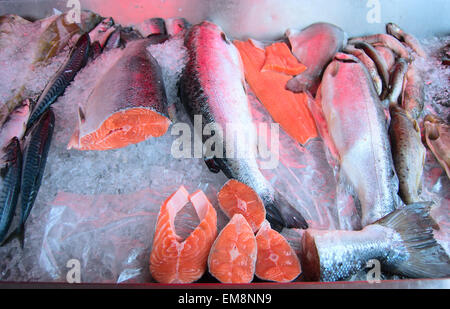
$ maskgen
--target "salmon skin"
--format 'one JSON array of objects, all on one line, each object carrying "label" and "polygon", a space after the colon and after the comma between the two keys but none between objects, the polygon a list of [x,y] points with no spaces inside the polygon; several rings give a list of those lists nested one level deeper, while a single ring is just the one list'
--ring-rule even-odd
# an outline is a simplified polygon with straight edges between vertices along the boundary
[{"label": "salmon skin", "polygon": [[421,141],[420,129],[417,122],[403,109],[400,106],[392,104],[389,109],[391,120],[389,130],[390,139],[394,163],[399,180],[399,194],[405,204],[410,204],[415,202],[419,202],[419,195],[421,191],[423,170],[425,162],[426,150]]},{"label": "salmon skin", "polygon": [[19,225],[6,241],[7,242],[18,236],[22,247],[23,247],[25,224],[31,211],[40,188],[46,164],[48,154],[54,129],[55,115],[50,107],[42,116],[29,133],[29,139],[25,147],[23,157],[23,163],[20,188],[20,195],[21,215]]},{"label": "salmon skin", "polygon": [[6,154],[4,159],[7,163],[6,174],[3,180],[3,184],[0,193],[0,245],[4,241],[11,224],[16,208],[20,190],[20,184],[22,165],[22,157],[20,143],[17,137],[14,137],[6,147],[5,150]]},{"label": "salmon skin", "polygon": [[[189,60],[182,74],[179,85],[179,96],[193,122],[195,115],[203,115],[203,128],[208,124],[217,124],[223,129],[223,134],[218,130],[214,130],[223,146],[223,154],[217,155],[205,154],[205,159],[209,159],[210,167],[212,160],[228,178],[238,180],[253,189],[259,196],[263,202],[267,212],[266,214],[269,221],[274,227],[280,229],[284,226],[295,228],[306,228],[307,224],[301,214],[293,207],[287,201],[264,177],[259,169],[256,159],[256,148],[257,142],[256,129],[252,121],[246,90],[243,68],[240,56],[235,46],[229,41],[224,33],[217,25],[206,21],[192,27],[186,35],[185,44],[188,50]],[[238,158],[230,152],[234,144],[234,140],[227,141],[226,129],[229,124],[238,125],[239,128],[245,128],[246,132],[239,131],[239,135],[246,134],[246,138],[237,137],[236,149],[248,149],[245,158]],[[208,138],[203,136],[204,142]]]},{"label": "salmon skin", "polygon": [[128,43],[121,57],[97,83],[89,98],[85,108],[79,107],[79,122],[68,146],[79,150],[104,150],[121,148],[141,142],[153,136],[161,136],[166,133],[170,122],[167,115],[167,99],[160,66],[146,48],[155,41],[151,38],[142,40],[132,41]]},{"label": "salmon skin", "polygon": [[334,25],[326,23],[316,23],[306,28],[299,32],[291,29],[287,30],[286,35],[290,42],[293,53],[299,61],[307,67],[306,71],[290,80],[286,85],[286,89],[290,90],[296,93],[308,91],[314,96],[320,83],[321,76],[327,65],[332,59],[334,55],[346,45],[346,35],[342,29]]},{"label": "salmon skin", "polygon": [[48,84],[44,90],[32,111],[30,118],[27,124],[27,130],[31,128],[34,124],[48,109],[57,99],[57,98],[63,94],[66,88],[71,82],[80,69],[83,68],[87,61],[89,55],[90,43],[89,34],[85,33],[78,40],[65,63],[61,67],[53,79]]},{"label": "salmon skin", "polygon": [[425,136],[426,142],[436,159],[445,171],[449,180],[450,178],[450,126],[441,119],[436,116],[429,114],[424,118]]},{"label": "salmon skin", "polygon": [[357,194],[361,204],[362,226],[372,223],[396,209],[396,196],[398,189],[398,181],[395,174],[384,111],[368,72],[358,59],[350,55],[338,53],[325,71],[320,89],[320,101],[330,134],[338,153],[341,171]]}]

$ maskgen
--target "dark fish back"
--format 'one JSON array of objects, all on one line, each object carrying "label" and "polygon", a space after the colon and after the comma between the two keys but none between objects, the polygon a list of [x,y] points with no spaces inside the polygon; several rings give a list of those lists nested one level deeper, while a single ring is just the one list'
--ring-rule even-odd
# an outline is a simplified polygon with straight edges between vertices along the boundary
[{"label": "dark fish back", "polygon": [[44,172],[48,154],[54,129],[54,125],[55,119],[53,111],[50,109],[42,117],[39,122],[33,129],[29,143],[24,152],[24,160],[21,181],[21,208],[22,212],[21,219],[22,226],[26,221],[30,213],[33,206],[39,190]]},{"label": "dark fish back", "polygon": [[39,118],[49,107],[52,104],[56,101],[58,97],[62,95],[67,87],[75,77],[79,70],[85,66],[89,57],[90,45],[90,41],[89,34],[86,33],[81,36],[73,48],[67,60],[56,74],[54,79],[49,84],[41,95],[31,115],[27,125],[27,129],[30,129]]},{"label": "dark fish back", "polygon": [[5,177],[3,181],[3,186],[0,191],[0,244],[4,241],[15,213],[20,190],[20,182],[22,166],[22,156],[19,141],[16,136],[6,148],[8,165]]}]

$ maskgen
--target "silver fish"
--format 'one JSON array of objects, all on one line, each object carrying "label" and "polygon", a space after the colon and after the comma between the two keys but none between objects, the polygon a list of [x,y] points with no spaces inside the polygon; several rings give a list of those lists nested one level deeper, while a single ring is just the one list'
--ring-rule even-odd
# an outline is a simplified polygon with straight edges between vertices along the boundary
[{"label": "silver fish", "polygon": [[403,42],[412,49],[415,53],[421,57],[426,58],[427,58],[427,54],[423,48],[420,43],[413,35],[406,33],[397,25],[393,23],[388,23],[386,26],[387,33],[393,36],[399,40]]},{"label": "silver fish", "polygon": [[353,45],[347,45],[343,50],[344,52],[352,55],[358,58],[364,65],[367,69],[371,77],[378,95],[381,96],[381,95],[383,91],[383,82],[381,78],[375,63],[364,51],[364,50],[357,48]]},{"label": "silver fish", "polygon": [[[187,34],[185,41],[189,56],[189,60],[183,72],[180,82],[180,97],[193,122],[196,115],[203,115],[203,128],[209,124],[218,124],[223,130],[214,130],[223,148],[223,154],[209,157],[209,154],[204,155],[210,164],[210,169],[216,172],[222,170],[227,177],[235,179],[251,187],[261,198],[266,208],[268,220],[274,228],[289,227],[306,228],[307,224],[301,214],[268,182],[259,169],[256,158],[256,150],[257,140],[256,129],[252,121],[246,89],[242,63],[238,50],[227,38],[224,32],[216,25],[210,22],[203,22],[192,27]],[[245,129],[239,131],[236,149],[247,149],[245,158],[231,154],[234,147],[234,137],[230,138],[225,129],[231,124]],[[242,138],[245,134],[247,138]]]},{"label": "silver fish", "polygon": [[300,31],[290,29],[286,31],[286,36],[289,40],[293,53],[298,60],[307,67],[306,71],[290,80],[285,87],[295,93],[309,91],[314,97],[320,83],[320,79],[324,70],[335,54],[345,46],[347,37],[343,30],[334,25],[326,23],[316,23]]},{"label": "silver fish", "polygon": [[380,263],[381,271],[413,278],[441,278],[450,276],[450,260],[444,249],[439,245],[433,237],[433,229],[434,221],[429,215],[431,203],[416,203],[395,211],[373,224],[366,226],[362,231],[328,231],[306,230],[302,239],[302,246],[301,261],[303,273],[307,280],[316,281],[336,281],[346,279],[360,270],[364,269],[368,261],[375,259]]},{"label": "silver fish", "polygon": [[351,38],[347,43],[352,44],[355,42],[362,41],[372,45],[376,44],[380,44],[391,49],[394,52],[400,57],[405,59],[410,62],[412,59],[410,54],[404,45],[394,37],[390,35],[386,34],[377,34],[375,35],[365,36],[361,37]]},{"label": "silver fish", "polygon": [[322,79],[320,98],[323,111],[329,131],[339,154],[340,166],[344,176],[357,193],[361,206],[361,224],[365,226],[385,216],[396,208],[396,201],[395,197],[398,189],[398,181],[395,175],[390,146],[385,115],[380,101],[366,69],[358,59],[350,55],[338,53],[332,62],[327,68]]}]

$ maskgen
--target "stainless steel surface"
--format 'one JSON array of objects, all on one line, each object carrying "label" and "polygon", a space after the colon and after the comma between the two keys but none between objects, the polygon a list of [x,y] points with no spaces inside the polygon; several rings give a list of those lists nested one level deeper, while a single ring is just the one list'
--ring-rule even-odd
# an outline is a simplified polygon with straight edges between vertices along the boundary
[{"label": "stainless steel surface", "polygon": [[[228,291],[246,289],[337,289],[342,289],[346,288],[357,289],[450,289],[450,279],[421,279],[419,280],[394,280],[382,281],[379,283],[370,283],[362,281],[350,282],[322,283],[292,283],[288,284],[266,283],[255,283],[244,285],[239,284],[226,286]],[[54,289],[75,288],[83,289],[87,288],[106,289],[114,288],[123,289],[169,289],[171,288],[180,289],[180,286],[171,285],[151,284],[78,284],[56,283],[34,283],[36,282],[22,283],[0,282],[0,289],[17,288],[50,288]],[[219,289],[223,290],[223,284],[192,284],[182,286],[183,289]]]},{"label": "stainless steel surface", "polygon": [[[191,23],[196,23],[205,19],[209,19],[221,25],[228,34],[237,38],[252,37],[258,39],[272,39],[280,37],[288,27],[302,28],[315,22],[324,21],[336,24],[345,30],[351,36],[362,35],[371,33],[384,32],[386,22],[394,22],[402,26],[407,31],[419,37],[426,37],[436,35],[450,34],[450,20],[448,16],[450,9],[450,1],[446,0],[307,0],[227,0],[132,0],[128,1],[116,0],[80,0],[81,8],[94,10],[105,16],[112,16],[118,23],[127,24],[139,22],[151,17],[161,17],[166,18],[180,16],[187,18]],[[52,13],[54,8],[63,11],[68,10],[67,4],[69,0],[0,0],[0,15],[9,13],[13,13],[32,18],[38,18],[46,16]]]}]

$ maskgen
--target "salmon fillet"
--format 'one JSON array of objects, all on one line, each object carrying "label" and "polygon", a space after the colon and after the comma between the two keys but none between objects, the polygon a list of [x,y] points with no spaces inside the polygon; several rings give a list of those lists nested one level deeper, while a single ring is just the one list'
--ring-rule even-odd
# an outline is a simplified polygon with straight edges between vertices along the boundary
[{"label": "salmon fillet", "polygon": [[[238,48],[244,65],[245,77],[252,90],[270,114],[274,121],[280,124],[285,132],[302,145],[306,144],[309,140],[318,136],[314,120],[307,106],[307,99],[306,95],[302,93],[296,94],[285,89],[285,84],[293,77],[289,75],[270,70],[262,70],[266,61],[266,51],[254,45],[251,40],[245,42],[239,41],[234,41],[235,46]],[[275,53],[274,49],[269,49],[269,55]],[[288,69],[281,69],[285,71]],[[283,54],[278,57],[282,57]]]}]

